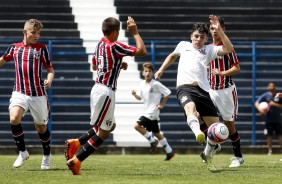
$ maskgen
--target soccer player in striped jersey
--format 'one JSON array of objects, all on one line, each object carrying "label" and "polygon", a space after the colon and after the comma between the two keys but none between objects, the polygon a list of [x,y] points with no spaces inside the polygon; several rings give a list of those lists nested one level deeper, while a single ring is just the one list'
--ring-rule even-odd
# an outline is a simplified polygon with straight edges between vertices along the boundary
[{"label": "soccer player in striped jersey", "polygon": [[[100,41],[96,47],[92,61],[92,67],[94,71],[97,71],[97,75],[94,86],[91,91],[90,103],[91,109],[90,123],[94,127],[77,139],[70,139],[66,141],[66,148],[65,155],[67,159],[67,166],[70,168],[74,175],[80,175],[81,162],[82,162],[100,146],[108,137],[115,127],[114,108],[115,110],[115,92],[117,88],[117,80],[121,69],[126,69],[127,67],[126,63],[122,62],[123,57],[128,56],[145,56],[147,52],[144,42],[138,32],[136,23],[132,17],[128,17],[127,24],[127,28],[134,38],[136,43],[136,47],[127,45],[117,41],[118,39],[120,28],[120,23],[116,18],[110,17],[104,20],[102,24],[102,29],[104,36]],[[74,158],[73,156],[78,150],[81,144],[84,148],[80,150]]]},{"label": "soccer player in striped jersey", "polygon": [[[222,116],[224,123],[228,128],[233,149],[234,157],[230,160],[232,161],[229,167],[239,167],[244,161],[241,151],[240,144],[240,137],[238,132],[235,126],[235,120],[237,116],[238,110],[238,103],[236,86],[232,79],[232,76],[240,73],[240,66],[235,51],[233,52],[216,58],[210,63],[209,72],[209,80],[211,89],[209,93],[213,102]],[[210,31],[213,41],[210,45],[219,46],[224,45],[217,31],[211,23],[210,25]],[[223,17],[217,17],[224,32],[225,30],[225,26]]]},{"label": "soccer player in striped jersey", "polygon": [[[37,42],[40,36],[43,26],[41,22],[35,19],[25,21],[23,33],[23,41],[19,43],[14,43],[9,47],[4,55],[0,59],[0,67],[1,67],[13,59],[15,63],[15,73],[16,73],[14,89],[11,96],[10,101],[9,109],[11,130],[16,144],[19,151],[19,155],[13,165],[16,169],[22,166],[24,161],[29,158],[29,154],[26,148],[24,138],[24,132],[21,123],[22,118],[28,110],[32,115],[34,123],[43,147],[43,156],[41,165],[41,169],[50,169],[51,160],[50,147],[50,133],[47,126],[49,118],[49,106],[47,92],[46,90],[50,88],[54,77],[54,72],[52,63],[46,45],[38,43]],[[47,78],[43,81],[42,74],[42,66],[47,70]]]}]

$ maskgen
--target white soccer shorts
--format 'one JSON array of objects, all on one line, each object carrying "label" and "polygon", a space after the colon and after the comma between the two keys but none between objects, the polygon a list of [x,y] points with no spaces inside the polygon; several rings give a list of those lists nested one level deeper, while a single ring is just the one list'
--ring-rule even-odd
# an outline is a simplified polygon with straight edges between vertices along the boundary
[{"label": "white soccer shorts", "polygon": [[233,85],[230,87],[225,89],[217,90],[210,90],[210,96],[214,104],[217,108],[221,115],[224,121],[233,121],[236,119],[238,111],[238,103],[236,86],[234,85]]},{"label": "white soccer shorts", "polygon": [[49,105],[48,101],[47,96],[28,96],[19,92],[14,91],[10,99],[9,111],[12,107],[17,106],[19,106],[23,108],[25,110],[24,115],[29,111],[30,111],[31,115],[32,116],[35,123],[39,125],[45,125],[48,123],[49,117]]},{"label": "white soccer shorts", "polygon": [[115,92],[108,87],[102,84],[96,84],[92,87],[90,101],[91,114],[91,118],[90,116],[91,121],[90,124],[92,125],[96,125],[102,129],[105,130],[111,130],[112,127],[115,122],[114,114],[115,106]]}]

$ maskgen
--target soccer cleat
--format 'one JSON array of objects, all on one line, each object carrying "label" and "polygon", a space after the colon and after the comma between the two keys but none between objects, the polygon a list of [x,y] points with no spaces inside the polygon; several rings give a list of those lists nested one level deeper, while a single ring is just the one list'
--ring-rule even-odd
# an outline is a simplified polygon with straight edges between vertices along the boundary
[{"label": "soccer cleat", "polygon": [[177,153],[173,150],[171,153],[167,153],[166,156],[165,161],[168,161],[172,159],[176,154]]},{"label": "soccer cleat", "polygon": [[43,155],[41,166],[41,169],[44,170],[49,170],[51,166],[51,154],[49,155]]},{"label": "soccer cleat", "polygon": [[159,140],[155,139],[155,142],[151,143],[151,148],[149,152],[152,154],[155,153],[156,149],[157,149],[158,141]]},{"label": "soccer cleat", "polygon": [[230,168],[239,167],[240,167],[240,165],[244,163],[244,158],[242,157],[232,157],[231,160],[232,161],[230,165],[229,166]]},{"label": "soccer cleat", "polygon": [[207,156],[203,153],[205,152],[201,152],[200,157],[202,158],[203,162],[207,163],[207,167],[209,171],[216,171],[217,170],[213,164],[212,163],[212,157],[211,156]]},{"label": "soccer cleat", "polygon": [[69,140],[65,141],[65,145],[66,149],[64,155],[65,153],[65,157],[67,161],[73,158],[74,154],[77,152],[80,147],[80,143],[78,139],[67,139]]},{"label": "soccer cleat", "polygon": [[[211,153],[211,157],[212,157],[218,152],[221,150],[221,145],[219,144],[217,144],[214,149]],[[203,159],[203,163],[206,163],[205,159],[204,161]]]},{"label": "soccer cleat", "polygon": [[213,151],[211,153],[212,157],[213,156],[220,151],[221,151],[221,145],[219,144],[217,144]]},{"label": "soccer cleat", "polygon": [[16,160],[13,165],[13,167],[18,168],[22,166],[24,161],[28,159],[29,158],[29,154],[27,150],[23,151],[20,151],[19,154],[18,158]]},{"label": "soccer cleat", "polygon": [[196,137],[196,141],[200,143],[198,144],[204,145],[205,141],[205,134],[202,132],[200,132]]},{"label": "soccer cleat", "polygon": [[66,165],[68,166],[71,171],[72,171],[73,175],[81,175],[80,170],[81,166],[81,162],[76,158],[78,157],[75,157],[67,161]]}]

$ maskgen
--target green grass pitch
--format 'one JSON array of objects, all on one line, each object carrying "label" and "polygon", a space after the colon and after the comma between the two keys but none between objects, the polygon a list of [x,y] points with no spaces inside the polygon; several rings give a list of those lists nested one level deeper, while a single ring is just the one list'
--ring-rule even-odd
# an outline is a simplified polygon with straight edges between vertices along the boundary
[{"label": "green grass pitch", "polygon": [[62,184],[93,183],[110,184],[114,183],[127,184],[205,184],[267,184],[269,183],[274,184],[282,182],[282,161],[278,161],[282,158],[282,155],[261,155],[245,154],[245,162],[240,168],[228,168],[231,155],[223,154],[215,155],[213,161],[218,170],[217,172],[213,173],[207,170],[206,165],[201,160],[199,155],[186,155],[178,154],[170,161],[163,161],[166,155],[106,155],[94,154],[87,159],[82,163],[81,176],[73,176],[71,172],[65,164],[66,162],[63,155],[52,155],[52,166],[51,170],[45,171],[40,171],[41,155],[31,155],[21,168],[16,169],[12,167],[14,161],[18,155],[7,156],[5,155],[0,155],[0,183],[10,184],[17,183],[17,184],[26,183],[30,184],[37,183],[41,184],[58,183]]}]

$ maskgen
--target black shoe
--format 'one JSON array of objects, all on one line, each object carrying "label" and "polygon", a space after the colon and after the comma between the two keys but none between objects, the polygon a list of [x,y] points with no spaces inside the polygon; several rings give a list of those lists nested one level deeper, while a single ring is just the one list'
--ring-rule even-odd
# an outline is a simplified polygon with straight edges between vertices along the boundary
[{"label": "black shoe", "polygon": [[172,159],[170,158],[173,158],[176,154],[176,152],[174,151],[170,152],[172,153],[167,153],[166,156],[165,161],[168,161]]},{"label": "black shoe", "polygon": [[151,148],[149,152],[152,154],[155,153],[155,152],[157,148],[158,142],[159,141],[155,139],[155,142],[151,143]]}]

